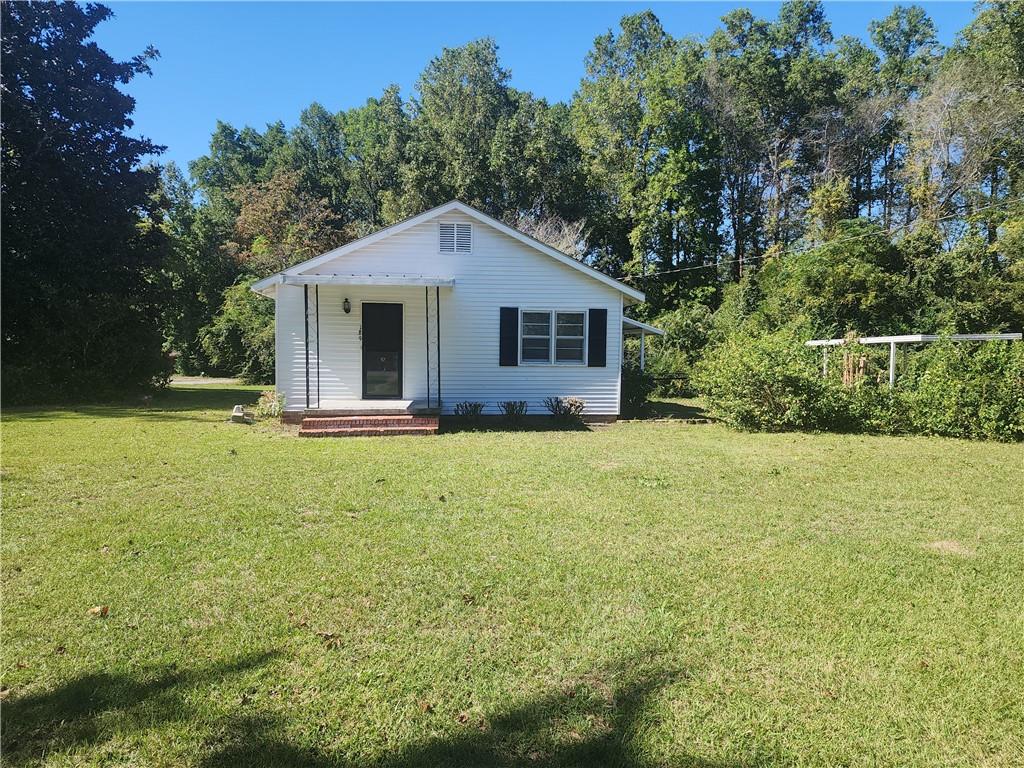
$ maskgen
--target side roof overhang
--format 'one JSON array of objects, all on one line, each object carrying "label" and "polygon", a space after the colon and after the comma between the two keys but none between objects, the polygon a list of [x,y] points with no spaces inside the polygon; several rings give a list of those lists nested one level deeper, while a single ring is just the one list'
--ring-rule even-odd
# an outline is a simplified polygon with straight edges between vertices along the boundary
[{"label": "side roof overhang", "polygon": [[272,297],[276,294],[276,285],[292,282],[288,279],[308,274],[323,264],[442,215],[454,212],[465,214],[542,253],[622,293],[629,303],[643,302],[645,298],[643,293],[564,253],[523,233],[480,211],[457,200],[449,202],[301,263],[255,283],[250,287],[255,292]]},{"label": "side roof overhang", "polygon": [[640,335],[641,332],[661,336],[665,336],[665,331],[659,328],[635,319],[623,316],[622,320],[623,326],[623,333],[626,335]]}]

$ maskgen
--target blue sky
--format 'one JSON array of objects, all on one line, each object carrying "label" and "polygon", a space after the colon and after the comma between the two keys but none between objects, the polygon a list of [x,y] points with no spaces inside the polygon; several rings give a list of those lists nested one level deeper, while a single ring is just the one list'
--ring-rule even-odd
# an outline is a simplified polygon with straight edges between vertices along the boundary
[{"label": "blue sky", "polygon": [[[773,18],[779,3],[760,2],[620,3],[219,3],[111,2],[115,17],[97,28],[96,42],[116,58],[128,58],[152,44],[161,52],[151,78],[139,77],[126,88],[137,100],[134,131],[168,147],[161,159],[182,165],[205,153],[217,120],[260,128],[279,119],[292,126],[303,108],[317,100],[332,111],[357,106],[395,82],[408,98],[423,67],[445,47],[457,46],[486,35],[497,40],[502,64],[512,72],[512,85],[553,101],[570,99],[583,73],[583,60],[595,37],[615,26],[622,15],[651,7],[671,34],[704,36],[714,30],[723,14],[736,7],[749,7],[759,16]],[[835,35],[866,36],[868,20],[889,14],[893,2],[826,2]],[[923,2],[938,27],[941,42],[949,44],[974,15],[970,2]]]}]

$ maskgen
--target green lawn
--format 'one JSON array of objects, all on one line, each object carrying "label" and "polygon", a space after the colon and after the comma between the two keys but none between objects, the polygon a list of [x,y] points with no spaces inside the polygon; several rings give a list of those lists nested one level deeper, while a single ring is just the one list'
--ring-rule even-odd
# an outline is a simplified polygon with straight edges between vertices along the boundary
[{"label": "green lawn", "polygon": [[[1024,753],[1024,447],[934,439],[795,434],[757,435],[668,421],[622,423],[589,431],[455,432],[432,437],[301,440],[279,427],[225,424],[229,405],[256,397],[251,389],[173,389],[144,407],[91,407],[68,411],[8,410],[3,423],[3,765],[204,766],[624,765],[629,766],[1020,766]],[[89,615],[93,606],[110,606],[106,619]]]}]

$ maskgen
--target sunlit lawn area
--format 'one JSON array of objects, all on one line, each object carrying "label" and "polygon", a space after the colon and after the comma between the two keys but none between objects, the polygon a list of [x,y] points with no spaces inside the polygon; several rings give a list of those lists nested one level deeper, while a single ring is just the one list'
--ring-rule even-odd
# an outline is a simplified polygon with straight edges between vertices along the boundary
[{"label": "sunlit lawn area", "polygon": [[[302,440],[280,427],[226,424],[229,406],[256,397],[254,389],[175,388],[143,406],[7,411],[3,426],[3,765],[205,766],[532,765],[739,766],[1015,766],[1024,763],[1024,451],[1021,446],[918,438],[736,433],[719,426],[663,421],[622,423],[589,431],[453,432],[432,437]],[[105,618],[89,614],[95,606],[110,606]]]}]

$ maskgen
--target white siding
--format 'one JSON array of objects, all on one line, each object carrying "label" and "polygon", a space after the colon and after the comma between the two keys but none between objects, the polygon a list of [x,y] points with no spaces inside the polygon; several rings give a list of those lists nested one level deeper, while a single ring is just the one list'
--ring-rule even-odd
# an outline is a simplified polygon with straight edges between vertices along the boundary
[{"label": "white siding", "polygon": [[[461,214],[446,214],[318,266],[312,271],[319,274],[421,274],[455,278],[454,288],[440,288],[441,338],[441,386],[445,413],[450,413],[457,402],[467,400],[484,402],[488,413],[497,413],[497,402],[504,400],[528,400],[530,413],[544,413],[543,398],[550,396],[579,396],[585,400],[590,414],[617,414],[619,409],[619,372],[621,352],[622,293],[507,236],[489,226]],[[357,399],[361,396],[360,305],[363,301],[404,302],[405,342],[403,372],[403,397],[425,401],[427,385],[423,287],[320,286],[320,358],[316,360],[314,327],[311,319],[311,405],[315,406],[315,367],[319,361],[321,406],[328,407],[331,399]],[[608,310],[607,366],[601,368],[576,365],[539,365],[499,366],[499,309],[507,305],[522,309],[583,310],[600,307]],[[286,394],[288,408],[305,406],[305,361],[302,287],[279,285],[277,297],[278,388]],[[438,240],[439,221],[473,224],[472,253],[439,253]],[[346,296],[352,304],[352,313],[345,316],[340,305]],[[433,328],[433,288],[431,288],[431,343],[435,343]],[[309,287],[311,313],[315,307],[313,287]],[[432,398],[437,396],[434,374],[430,382]]]}]

